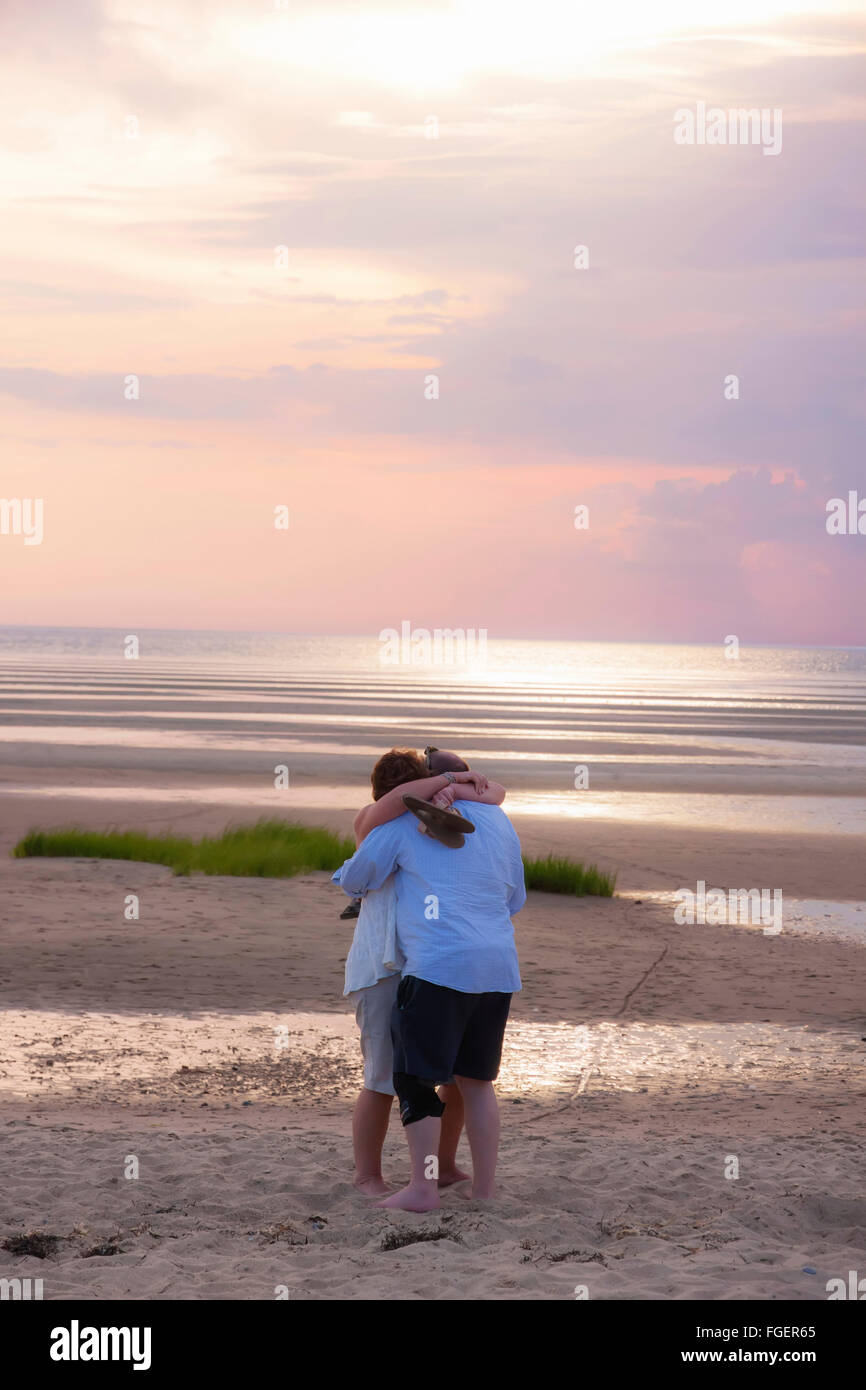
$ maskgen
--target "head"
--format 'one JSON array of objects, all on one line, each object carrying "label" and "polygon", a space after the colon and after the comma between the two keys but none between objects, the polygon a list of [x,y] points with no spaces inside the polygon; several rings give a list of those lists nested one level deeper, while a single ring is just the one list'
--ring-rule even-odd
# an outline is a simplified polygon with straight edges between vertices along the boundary
[{"label": "head", "polygon": [[425,766],[423,758],[414,750],[393,748],[379,758],[372,771],[371,778],[373,800],[377,801],[384,795],[396,787],[429,775]]},{"label": "head", "polygon": [[453,752],[445,750],[441,750],[428,746],[425,750],[425,768],[427,775],[440,775],[445,772],[468,771],[469,767],[468,763]]}]

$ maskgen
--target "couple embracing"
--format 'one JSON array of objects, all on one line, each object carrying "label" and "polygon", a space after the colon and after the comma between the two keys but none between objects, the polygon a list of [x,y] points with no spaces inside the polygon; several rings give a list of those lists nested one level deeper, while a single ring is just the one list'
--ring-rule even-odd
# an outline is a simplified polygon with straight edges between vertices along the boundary
[{"label": "couple embracing", "polygon": [[[371,775],[373,799],[355,818],[356,853],[333,876],[347,894],[363,900],[347,962],[345,992],[355,1003],[364,1060],[364,1086],[352,1116],[356,1186],[385,1207],[425,1212],[439,1206],[439,1189],[470,1177],[456,1166],[457,1145],[464,1122],[472,1158],[472,1197],[492,1197],[499,1139],[499,1114],[494,1089],[512,993],[521,988],[512,917],[526,902],[520,843],[501,806],[506,790],[472,770],[456,754],[430,748],[423,757],[412,750],[393,749],[378,760]],[[395,1093],[409,1149],[411,1173],[408,1186],[390,1195],[381,1170],[382,1152]]]}]

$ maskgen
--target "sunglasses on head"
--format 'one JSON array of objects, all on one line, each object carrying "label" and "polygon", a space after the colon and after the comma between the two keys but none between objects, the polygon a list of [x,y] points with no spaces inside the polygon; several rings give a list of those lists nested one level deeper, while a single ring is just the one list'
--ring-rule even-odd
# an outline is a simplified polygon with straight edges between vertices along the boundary
[{"label": "sunglasses on head", "polygon": [[424,757],[426,770],[430,772],[432,771],[431,762],[431,756],[439,751],[438,748],[431,746],[427,746],[424,750]]}]

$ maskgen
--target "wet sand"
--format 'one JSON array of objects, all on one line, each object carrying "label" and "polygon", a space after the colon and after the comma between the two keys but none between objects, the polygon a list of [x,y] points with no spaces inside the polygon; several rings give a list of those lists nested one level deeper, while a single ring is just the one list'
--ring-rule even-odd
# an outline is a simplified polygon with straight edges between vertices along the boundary
[{"label": "wet sand", "polygon": [[[862,834],[781,830],[777,824],[782,805],[797,799],[780,795],[776,819],[761,829],[751,825],[708,825],[684,814],[676,824],[677,794],[671,791],[671,822],[593,815],[590,799],[581,817],[527,812],[519,779],[505,804],[528,854],[562,853],[617,874],[617,888],[626,891],[675,890],[703,879],[720,885],[780,888],[789,897],[862,901],[866,895],[866,874],[862,867]],[[8,852],[27,829],[74,825],[86,828],[136,828],[192,834],[216,834],[228,824],[248,823],[268,815],[327,826],[341,834],[350,834],[355,811],[367,798],[367,788],[360,772],[354,785],[329,786],[317,778],[312,788],[298,777],[288,789],[277,791],[262,778],[239,777],[228,787],[225,776],[199,777],[193,790],[188,773],[110,771],[83,767],[65,769],[59,786],[42,770],[24,782],[21,769],[7,765],[0,803],[0,853]],[[493,776],[508,775],[501,768],[478,763]],[[747,785],[738,794],[745,806],[751,798]]]},{"label": "wet sand", "polygon": [[[516,657],[512,684],[462,685],[445,671],[406,683],[336,642],[329,676],[305,674],[321,643],[289,643],[268,669],[254,670],[240,653],[209,667],[206,636],[168,634],[164,666],[113,659],[108,635],[34,634],[31,652],[9,662],[0,693],[0,1132],[0,1277],[43,1278],[45,1298],[274,1299],[283,1288],[292,1299],[574,1299],[826,1299],[826,1282],[861,1267],[866,1224],[863,1170],[866,1010],[863,931],[866,707],[858,671],[826,677],[827,656],[768,654],[741,669],[706,650],[578,652],[562,682]],[[441,1211],[423,1216],[377,1211],[351,1187],[350,1118],[362,1071],[353,1017],[342,996],[342,965],[353,928],[337,919],[344,900],[323,873],[286,881],[174,877],[159,866],[88,860],[11,860],[10,849],[31,826],[133,827],[198,835],[271,814],[349,832],[355,808],[368,799],[371,761],[387,745],[453,746],[510,790],[507,803],[528,854],[564,853],[618,874],[618,898],[577,900],[533,893],[516,923],[525,989],[515,1000],[499,1086],[504,1121],[498,1198],[482,1207],[446,1191]],[[710,886],[780,889],[788,906],[779,936],[752,926],[677,926],[672,894],[703,880]],[[385,1170],[396,1183],[406,1179],[405,1141],[392,1121]],[[289,766],[290,787],[274,790],[274,765]],[[54,640],[98,655],[46,653]],[[124,919],[128,894],[139,897],[139,920]],[[588,767],[589,789],[575,789],[576,766]],[[25,1254],[14,1241],[41,1232]]]},{"label": "wet sand", "polygon": [[[350,1110],[361,1077],[354,1021],[342,998],[342,968],[352,926],[338,920],[342,899],[323,873],[286,881],[174,877],[159,866],[76,860],[12,860],[4,857],[20,827],[20,800],[4,799],[0,883],[4,908],[0,1062],[2,1239],[37,1231],[56,1237],[45,1259],[0,1250],[0,1276],[42,1277],[45,1297],[272,1299],[283,1285],[291,1298],[570,1299],[584,1286],[590,1298],[824,1299],[826,1281],[858,1266],[866,1233],[862,1167],[865,1041],[862,946],[844,940],[764,935],[758,927],[676,927],[669,904],[638,897],[575,900],[534,893],[516,921],[525,987],[515,1002],[499,1089],[503,1112],[500,1194],[489,1206],[446,1192],[440,1212],[421,1216],[377,1211],[350,1187]],[[637,885],[643,853],[674,881],[702,863],[699,837],[678,848],[674,837],[634,844],[612,826],[594,853],[609,852]],[[756,842],[751,851],[756,872],[793,871],[797,848]],[[153,805],[112,807],[117,823],[162,825],[180,809]],[[225,807],[183,808],[187,831],[224,825]],[[406,1175],[404,1141],[393,1120],[385,1169],[396,1182]],[[91,801],[72,806],[76,823],[105,824],[107,807]],[[822,865],[803,864],[802,883],[823,886],[837,846]],[[520,828],[530,849],[547,828],[529,816]],[[123,920],[128,893],[140,896],[140,920]],[[44,805],[31,807],[36,824],[57,820]]]}]

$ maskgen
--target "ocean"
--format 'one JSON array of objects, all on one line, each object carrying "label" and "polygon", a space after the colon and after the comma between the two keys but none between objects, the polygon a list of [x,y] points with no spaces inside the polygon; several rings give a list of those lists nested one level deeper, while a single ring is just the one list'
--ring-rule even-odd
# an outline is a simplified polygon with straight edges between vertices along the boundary
[{"label": "ocean", "polygon": [[[489,641],[482,659],[460,665],[385,664],[382,641],[358,637],[300,637],[261,633],[0,628],[0,776],[6,797],[48,797],[53,807],[44,823],[56,823],[69,799],[105,802],[130,803],[175,815],[199,804],[252,813],[299,814],[358,808],[369,796],[369,768],[391,746],[452,748],[507,786],[510,814],[612,824],[612,828],[659,826],[750,835],[766,832],[861,837],[866,829],[866,649],[742,647],[733,658],[724,646],[516,641]],[[864,937],[862,908],[809,901],[802,915],[819,930],[825,917],[842,927],[848,911],[852,934]],[[274,772],[286,768],[289,786],[276,793]],[[134,636],[138,655],[125,656]]]},{"label": "ocean", "polygon": [[[2,628],[0,632],[0,759],[20,767],[36,759],[59,770],[72,762],[163,771],[195,788],[198,773],[252,778],[272,755],[282,755],[308,791],[310,805],[333,805],[382,750],[393,745],[453,747],[517,789],[511,804],[524,812],[680,822],[694,817],[723,826],[766,826],[782,817],[789,828],[860,834],[866,823],[866,649],[741,647],[735,659],[719,646],[490,640],[483,659],[461,665],[383,664],[383,642],[364,637],[299,637],[261,633]],[[248,805],[247,789],[237,784],[231,798]],[[136,657],[124,656],[133,635],[138,643]]]}]

